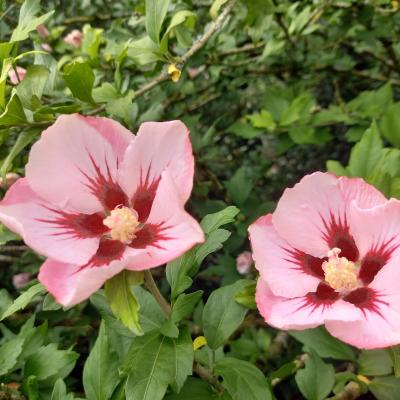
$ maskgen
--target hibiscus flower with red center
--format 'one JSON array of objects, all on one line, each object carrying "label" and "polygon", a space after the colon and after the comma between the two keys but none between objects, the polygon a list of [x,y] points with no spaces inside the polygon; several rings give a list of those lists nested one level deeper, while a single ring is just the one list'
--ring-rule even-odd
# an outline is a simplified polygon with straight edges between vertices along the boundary
[{"label": "hibiscus flower with red center", "polygon": [[330,174],[318,172],[304,177],[295,187],[285,190],[274,213],[262,217],[250,226],[249,230],[255,264],[260,273],[256,293],[256,301],[260,312],[268,324],[280,329],[299,330],[316,327],[323,324],[332,335],[359,348],[382,348],[400,343],[400,201],[394,199],[388,200],[376,189],[359,178],[336,177]]},{"label": "hibiscus flower with red center", "polygon": [[204,239],[204,235],[199,225],[183,208],[190,195],[193,183],[194,161],[187,128],[179,121],[142,123],[136,137],[120,124],[108,118],[85,117],[77,115],[62,116],[42,134],[41,139],[33,145],[26,168],[26,177],[18,180],[8,191],[0,204],[0,221],[12,230],[22,236],[27,245],[48,258],[40,269],[39,280],[54,296],[58,302],[66,306],[74,305],[84,300],[101,287],[103,283],[124,269],[136,271],[152,268],[170,262]]}]

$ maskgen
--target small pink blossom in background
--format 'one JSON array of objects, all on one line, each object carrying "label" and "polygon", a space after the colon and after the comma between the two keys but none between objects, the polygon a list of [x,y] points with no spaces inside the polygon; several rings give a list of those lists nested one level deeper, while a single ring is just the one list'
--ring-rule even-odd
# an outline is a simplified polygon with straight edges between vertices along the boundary
[{"label": "small pink blossom in background", "polygon": [[253,265],[253,259],[251,253],[252,252],[247,251],[240,253],[236,260],[236,264],[237,270],[241,275],[246,275],[246,274],[250,273],[252,265]]},{"label": "small pink blossom in background", "polygon": [[11,172],[6,174],[5,178],[4,180],[1,176],[0,179],[0,188],[5,189],[7,189],[19,179],[20,177],[21,176],[16,173]]},{"label": "small pink blossom in background", "polygon": [[52,47],[48,44],[47,43],[43,43],[42,45],[41,43],[41,48],[46,51],[50,53],[53,51]]},{"label": "small pink blossom in background", "polygon": [[44,39],[48,37],[50,34],[47,28],[44,24],[39,24],[36,29],[40,37]]},{"label": "small pink blossom in background", "polygon": [[60,116],[55,123],[42,133],[41,139],[32,146],[26,170],[26,177],[18,180],[7,192],[5,197],[0,203],[0,221],[10,229],[22,236],[26,244],[48,258],[41,267],[38,278],[61,305],[70,306],[85,300],[102,286],[104,282],[125,269],[136,271],[148,269],[162,265],[176,258],[198,243],[204,241],[204,235],[198,223],[185,211],[184,206],[192,190],[194,170],[194,162],[188,129],[181,121],[142,123],[136,136],[115,121],[105,118],[86,117],[77,114]]},{"label": "small pink blossom in background", "polygon": [[74,29],[68,34],[64,37],[64,42],[72,46],[77,48],[80,47],[83,38],[83,34],[80,30]]},{"label": "small pink blossom in background", "polygon": [[[10,69],[8,73],[8,78],[9,76],[10,81],[13,85],[17,85],[20,81],[22,81],[25,76],[27,71],[23,68],[18,66],[16,68],[17,74],[13,68]],[[17,75],[18,73],[18,77]],[[18,79],[19,77],[19,81]]]},{"label": "small pink blossom in background", "polygon": [[388,200],[372,186],[358,178],[336,177],[330,174],[318,172],[305,177],[294,187],[286,190],[279,201],[275,212],[262,217],[250,226],[249,230],[255,264],[260,273],[256,291],[256,300],[258,308],[268,324],[283,330],[301,330],[316,327],[323,324],[332,335],[356,347],[369,349],[386,347],[400,344],[400,201],[395,199]]},{"label": "small pink blossom in background", "polygon": [[31,274],[27,272],[22,272],[24,273],[21,273],[13,275],[12,280],[13,285],[16,289],[20,289],[24,287],[32,279],[32,275]]}]

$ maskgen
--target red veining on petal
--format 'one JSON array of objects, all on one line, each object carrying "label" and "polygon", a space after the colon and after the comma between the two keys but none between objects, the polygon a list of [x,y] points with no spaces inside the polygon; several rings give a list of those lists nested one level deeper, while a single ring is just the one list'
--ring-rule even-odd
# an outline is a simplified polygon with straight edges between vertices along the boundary
[{"label": "red veining on petal", "polygon": [[304,272],[305,273],[316,277],[322,279],[324,278],[324,273],[322,269],[322,264],[326,259],[317,258],[295,249],[282,248],[287,252],[290,257],[285,259],[287,261],[291,263],[295,264],[295,268]]},{"label": "red veining on petal", "polygon": [[158,241],[165,241],[173,239],[164,232],[171,227],[163,226],[160,224],[146,224],[139,231],[135,232],[136,238],[131,242],[129,246],[133,248],[139,249],[143,249],[149,246],[155,247],[159,249],[165,249]]},{"label": "red veining on petal", "polygon": [[112,177],[108,162],[106,156],[104,161],[107,169],[107,176],[104,176],[101,170],[95,161],[92,155],[88,152],[88,155],[92,164],[96,175],[94,176],[90,176],[79,168],[79,170],[85,177],[87,181],[85,184],[94,195],[98,198],[101,203],[107,210],[111,210],[120,205],[128,206],[128,201],[127,197],[117,183],[115,183]]},{"label": "red veining on petal", "polygon": [[338,248],[341,250],[340,257],[346,257],[350,261],[356,262],[359,257],[359,252],[354,240],[350,233],[349,228],[346,217],[342,220],[340,216],[336,217],[331,211],[330,213],[330,219],[331,220],[327,221],[321,216],[325,228],[325,232],[323,234],[325,240],[330,248]]},{"label": "red veining on petal", "polygon": [[95,255],[90,259],[88,263],[81,267],[79,270],[80,271],[85,268],[99,267],[109,265],[112,261],[121,259],[124,252],[126,246],[121,242],[117,240],[113,240],[102,238],[99,243],[99,247]]},{"label": "red veining on petal", "polygon": [[141,170],[140,175],[140,182],[138,187],[135,193],[132,198],[132,207],[135,209],[139,216],[139,221],[143,223],[146,221],[150,213],[151,209],[156,193],[160,179],[159,176],[157,179],[150,181],[150,175],[151,163],[144,178],[143,170]]},{"label": "red veining on petal", "polygon": [[97,237],[102,235],[108,231],[108,229],[103,223],[104,215],[100,213],[88,214],[77,214],[69,213],[43,206],[56,214],[53,219],[37,219],[37,221],[49,224],[53,226],[56,230],[51,234],[54,236],[58,236],[67,235],[76,238],[84,238]]},{"label": "red veining on petal", "polygon": [[317,288],[316,292],[309,292],[304,298],[302,304],[298,307],[296,311],[304,310],[309,309],[309,316],[316,310],[321,307],[325,310],[325,309],[330,307],[333,304],[340,298],[340,294],[333,289],[328,285],[321,282]]},{"label": "red veining on petal", "polygon": [[342,299],[353,304],[357,307],[361,309],[365,316],[367,311],[374,312],[384,319],[385,319],[384,315],[380,311],[379,305],[387,305],[389,304],[380,299],[380,295],[374,290],[370,288],[366,287],[362,287],[351,292],[346,296]]},{"label": "red veining on petal", "polygon": [[366,254],[361,262],[359,277],[365,285],[367,285],[372,282],[376,275],[389,260],[390,260],[392,253],[400,246],[394,242],[395,238],[393,238],[385,243],[379,246],[375,246]]},{"label": "red veining on petal", "polygon": [[324,283],[320,283],[317,288],[316,292],[312,292],[308,293],[306,297],[311,303],[321,305],[330,305],[340,298],[340,294],[328,285]]}]

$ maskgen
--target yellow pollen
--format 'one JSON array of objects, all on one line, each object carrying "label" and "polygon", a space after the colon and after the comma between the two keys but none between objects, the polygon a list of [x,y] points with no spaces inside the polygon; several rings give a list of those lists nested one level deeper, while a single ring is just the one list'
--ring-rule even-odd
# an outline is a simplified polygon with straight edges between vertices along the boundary
[{"label": "yellow pollen", "polygon": [[355,289],[359,286],[358,277],[358,268],[355,263],[350,261],[345,257],[338,257],[341,250],[337,248],[334,248],[328,252],[328,261],[326,261],[322,264],[322,268],[325,274],[325,281],[334,289],[340,292],[345,292],[350,291]]},{"label": "yellow pollen", "polygon": [[119,206],[111,211],[110,215],[103,220],[103,224],[111,230],[110,235],[113,240],[118,240],[125,244],[130,244],[135,237],[135,232],[140,223],[139,223],[138,219],[138,215],[135,210],[129,208],[124,206]]}]

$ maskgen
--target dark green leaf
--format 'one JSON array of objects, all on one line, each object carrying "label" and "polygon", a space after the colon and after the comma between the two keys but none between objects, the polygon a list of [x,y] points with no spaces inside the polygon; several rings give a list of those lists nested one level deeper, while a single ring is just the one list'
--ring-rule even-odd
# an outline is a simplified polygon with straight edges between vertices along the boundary
[{"label": "dark green leaf", "polygon": [[75,97],[85,102],[92,103],[94,102],[92,95],[92,91],[94,83],[95,77],[91,67],[87,62],[81,62],[75,61],[65,67],[63,76],[66,83],[73,95]]}]

